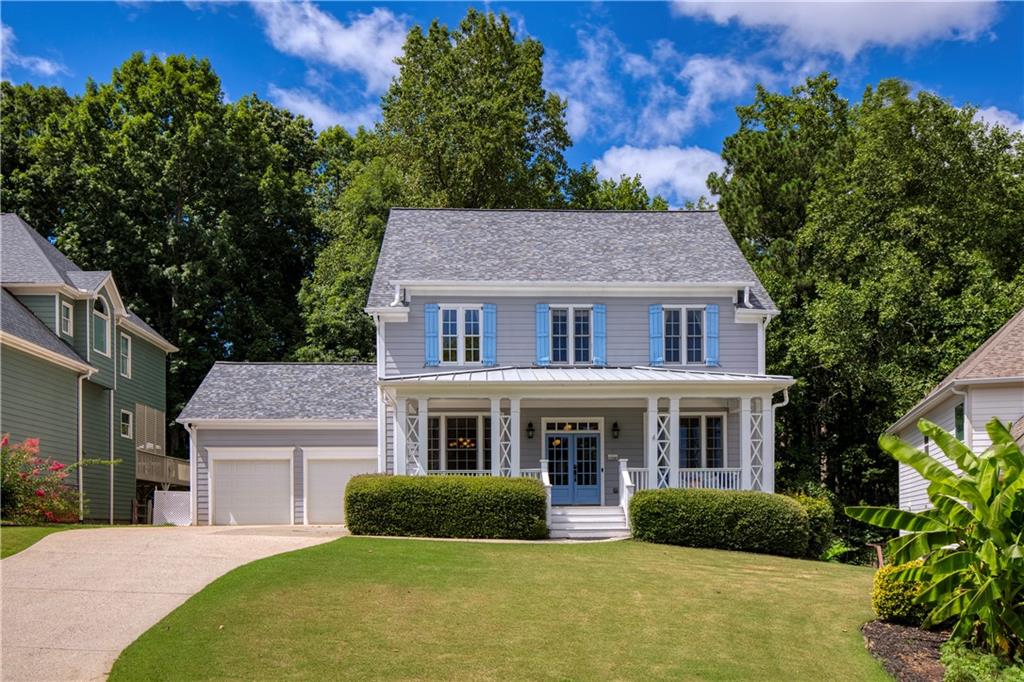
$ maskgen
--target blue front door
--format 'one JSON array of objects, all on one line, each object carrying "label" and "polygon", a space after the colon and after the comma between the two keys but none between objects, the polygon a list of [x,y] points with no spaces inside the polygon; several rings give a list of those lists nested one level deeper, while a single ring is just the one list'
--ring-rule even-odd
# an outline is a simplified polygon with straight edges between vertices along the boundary
[{"label": "blue front door", "polygon": [[546,436],[546,444],[549,473],[552,486],[552,505],[600,505],[600,436],[596,434],[573,434],[553,433]]}]

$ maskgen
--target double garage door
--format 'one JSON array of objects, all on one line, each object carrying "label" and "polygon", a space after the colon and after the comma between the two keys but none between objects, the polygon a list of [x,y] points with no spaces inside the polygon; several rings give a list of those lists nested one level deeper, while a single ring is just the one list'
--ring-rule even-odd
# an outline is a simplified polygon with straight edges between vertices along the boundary
[{"label": "double garage door", "polygon": [[214,454],[212,463],[213,521],[216,525],[278,524],[304,523],[311,524],[340,524],[344,522],[343,502],[345,487],[352,476],[377,471],[376,451],[365,448],[306,448],[294,452],[289,448],[248,452],[241,450]]}]

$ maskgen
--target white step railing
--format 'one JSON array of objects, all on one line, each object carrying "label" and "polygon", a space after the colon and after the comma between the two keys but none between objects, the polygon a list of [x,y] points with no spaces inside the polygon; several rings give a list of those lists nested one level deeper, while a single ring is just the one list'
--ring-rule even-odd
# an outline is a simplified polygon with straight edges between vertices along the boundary
[{"label": "white step railing", "polygon": [[629,469],[627,459],[619,459],[620,479],[620,504],[628,526],[629,523],[629,508],[631,500],[635,492],[636,488]]},{"label": "white step railing", "polygon": [[741,468],[701,468],[699,469],[679,469],[680,481],[679,488],[699,488],[725,490],[741,490]]},{"label": "white step railing", "polygon": [[641,490],[648,489],[649,471],[647,468],[628,468],[627,470],[635,487],[635,490]]},{"label": "white step railing", "polygon": [[539,480],[541,479],[541,471],[540,467],[535,469],[521,469],[519,474],[523,477]]},{"label": "white step railing", "polygon": [[540,459],[540,479],[545,491],[546,499],[546,524],[550,530],[551,524],[552,496],[552,486],[549,474],[549,464],[547,459]]}]

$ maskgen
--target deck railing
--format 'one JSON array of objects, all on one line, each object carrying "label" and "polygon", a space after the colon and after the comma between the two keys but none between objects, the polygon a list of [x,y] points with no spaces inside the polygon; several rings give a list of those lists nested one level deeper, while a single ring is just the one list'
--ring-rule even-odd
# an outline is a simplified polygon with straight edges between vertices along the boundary
[{"label": "deck railing", "polygon": [[537,480],[541,479],[541,468],[536,468],[534,469],[521,469],[519,474],[523,477],[532,478]]},{"label": "deck railing", "polygon": [[649,478],[649,470],[646,468],[639,468],[634,467],[628,468],[628,472],[637,491],[646,489],[650,486],[648,484]]},{"label": "deck railing", "polygon": [[136,479],[159,483],[188,486],[190,482],[190,464],[188,460],[137,450],[136,455]]},{"label": "deck railing", "polygon": [[484,470],[432,470],[428,471],[428,475],[435,476],[488,476],[492,475],[491,470],[488,469]]}]

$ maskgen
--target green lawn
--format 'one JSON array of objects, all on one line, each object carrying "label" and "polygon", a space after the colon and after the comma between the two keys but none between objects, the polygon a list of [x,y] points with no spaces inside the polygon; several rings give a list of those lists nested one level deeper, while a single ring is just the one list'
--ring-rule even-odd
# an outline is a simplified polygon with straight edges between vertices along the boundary
[{"label": "green lawn", "polygon": [[112,671],[111,680],[190,679],[339,679],[390,678],[419,679],[693,679],[888,680],[864,647],[858,627],[872,617],[869,600],[872,571],[862,568],[746,554],[622,542],[593,544],[496,544],[350,538],[254,562],[218,579],[138,639],[121,654]]},{"label": "green lawn", "polygon": [[41,526],[0,526],[0,559],[13,555],[29,547],[48,535],[62,531],[79,528],[96,527],[82,524],[56,524]]}]

